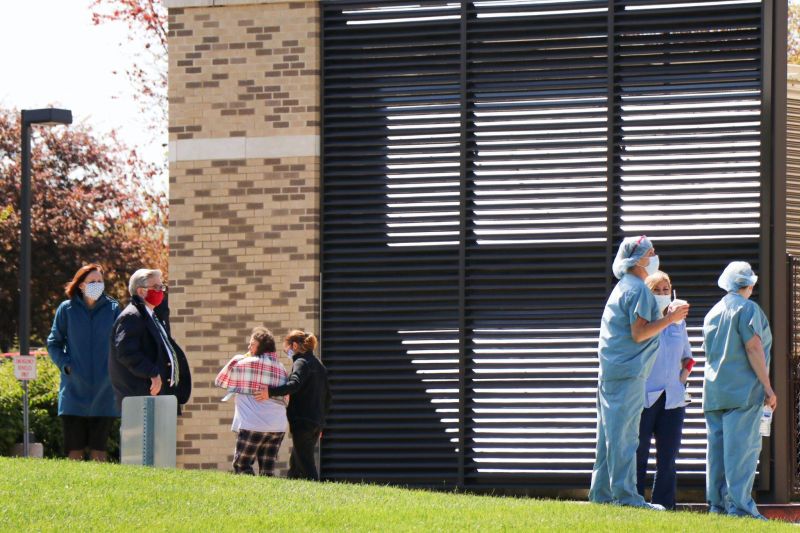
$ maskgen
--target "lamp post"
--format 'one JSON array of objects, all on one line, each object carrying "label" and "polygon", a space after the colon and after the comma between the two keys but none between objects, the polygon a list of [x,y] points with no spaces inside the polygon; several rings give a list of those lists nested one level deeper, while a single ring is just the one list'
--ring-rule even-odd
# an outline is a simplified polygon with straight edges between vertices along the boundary
[{"label": "lamp post", "polygon": [[[29,356],[30,316],[31,242],[31,128],[33,124],[48,125],[62,124],[67,125],[72,123],[72,114],[70,110],[48,108],[44,109],[23,110],[21,116],[21,156],[22,160],[20,209],[21,215],[20,281],[19,336],[20,356]],[[23,381],[23,422],[24,426],[23,447],[24,458],[29,456],[29,406],[27,381]]]}]

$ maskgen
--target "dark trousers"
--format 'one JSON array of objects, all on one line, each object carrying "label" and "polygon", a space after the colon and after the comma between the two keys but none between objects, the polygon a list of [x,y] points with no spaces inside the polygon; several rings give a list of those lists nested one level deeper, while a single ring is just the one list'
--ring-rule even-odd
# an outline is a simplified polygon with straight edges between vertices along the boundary
[{"label": "dark trousers", "polygon": [[316,467],[315,454],[315,448],[321,432],[321,427],[309,421],[290,422],[290,428],[292,435],[292,448],[289,465],[288,477],[296,479],[319,480],[319,475]]},{"label": "dark trousers", "polygon": [[650,450],[651,437],[655,436],[656,446],[656,471],[651,499],[652,503],[663,505],[666,509],[674,509],[676,496],[676,460],[680,447],[685,411],[684,407],[665,409],[666,393],[662,393],[658,400],[649,408],[643,410],[640,423],[639,438],[639,446],[637,450],[637,491],[644,497],[648,461]]}]

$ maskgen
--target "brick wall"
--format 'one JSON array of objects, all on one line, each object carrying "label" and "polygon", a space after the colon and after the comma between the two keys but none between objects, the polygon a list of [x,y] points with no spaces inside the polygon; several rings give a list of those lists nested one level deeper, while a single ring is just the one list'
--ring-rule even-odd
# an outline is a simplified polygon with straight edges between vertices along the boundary
[{"label": "brick wall", "polygon": [[[194,393],[178,426],[178,465],[187,468],[230,469],[235,438],[229,429],[234,405],[219,401],[225,392],[212,386],[215,375],[232,354],[246,350],[245,340],[253,326],[264,325],[280,337],[294,327],[318,332],[319,47],[317,2],[253,2],[248,5],[211,6],[212,1],[167,1],[169,8],[170,254],[170,281],[173,334],[186,350],[193,371]],[[278,472],[284,472],[291,441],[285,440],[279,457]]]}]

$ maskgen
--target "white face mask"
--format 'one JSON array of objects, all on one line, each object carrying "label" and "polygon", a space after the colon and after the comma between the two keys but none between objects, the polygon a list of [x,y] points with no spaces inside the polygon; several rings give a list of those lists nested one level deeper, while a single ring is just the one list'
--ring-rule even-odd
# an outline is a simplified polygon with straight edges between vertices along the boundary
[{"label": "white face mask", "polygon": [[104,282],[100,281],[101,282],[93,282],[87,283],[84,291],[84,295],[88,298],[92,300],[97,300],[103,294],[104,290]]},{"label": "white face mask", "polygon": [[672,301],[671,297],[668,295],[654,295],[658,306],[659,311],[664,311],[664,309],[668,307]]},{"label": "white face mask", "polygon": [[655,255],[649,258],[650,260],[649,264],[645,267],[644,267],[646,271],[648,276],[653,274],[659,270],[660,263],[659,256]]},{"label": "white face mask", "polygon": [[294,355],[294,351],[291,348],[286,351],[288,357],[292,357]]}]

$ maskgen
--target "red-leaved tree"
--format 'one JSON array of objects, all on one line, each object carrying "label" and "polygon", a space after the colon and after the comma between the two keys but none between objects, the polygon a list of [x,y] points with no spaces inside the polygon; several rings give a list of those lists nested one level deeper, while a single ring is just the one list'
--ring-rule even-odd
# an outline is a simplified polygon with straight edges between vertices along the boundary
[{"label": "red-leaved tree", "polygon": [[788,64],[800,64],[800,4],[797,3],[797,0],[793,0],[789,5],[788,18],[788,32],[787,55]]},{"label": "red-leaved tree", "polygon": [[135,95],[145,116],[149,119],[149,125],[155,132],[167,131],[167,77],[168,65],[167,42],[167,10],[160,0],[93,0],[91,7],[93,24],[120,23],[127,27],[126,39],[134,45],[129,48],[138,51],[134,55],[134,62],[124,71],[135,89]]},{"label": "red-leaved tree", "polygon": [[[129,275],[137,268],[146,267],[167,269],[167,199],[153,183],[159,169],[142,161],[135,151],[127,148],[112,135],[99,136],[87,125],[76,124],[67,127],[33,128],[32,147],[32,234],[31,330],[33,342],[42,343],[47,336],[56,307],[64,297],[64,286],[83,263],[97,262],[107,270],[107,292],[125,304],[128,300],[126,285]],[[20,114],[17,110],[0,109],[0,317],[0,349],[7,351],[12,345],[18,329],[18,275],[20,236],[19,194],[20,190]]]}]

